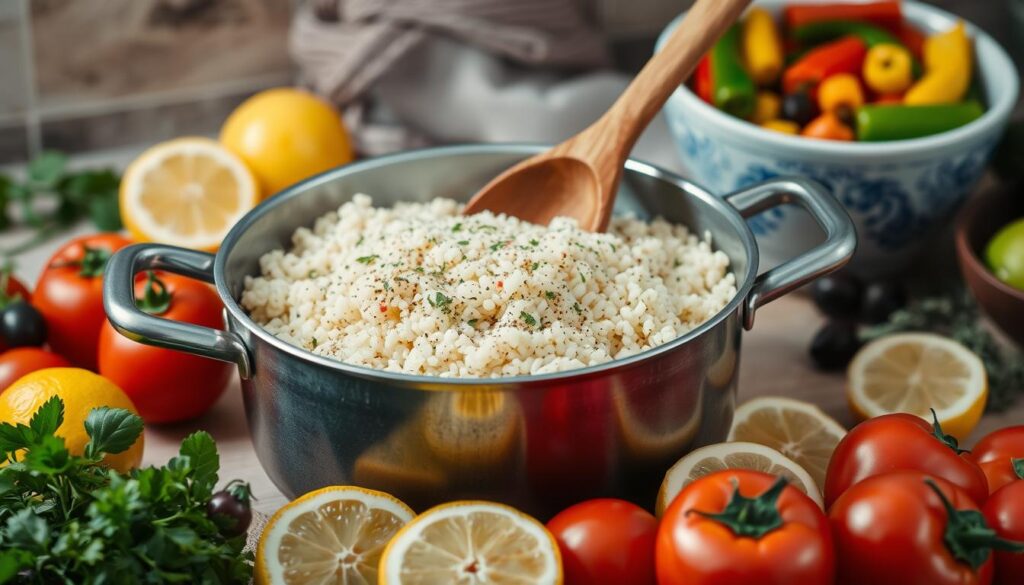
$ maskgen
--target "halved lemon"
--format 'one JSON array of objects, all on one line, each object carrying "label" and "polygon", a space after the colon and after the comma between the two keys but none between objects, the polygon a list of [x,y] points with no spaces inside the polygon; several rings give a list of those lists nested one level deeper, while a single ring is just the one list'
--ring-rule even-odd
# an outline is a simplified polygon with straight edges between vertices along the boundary
[{"label": "halved lemon", "polygon": [[379,584],[384,585],[448,585],[495,585],[502,584],[531,585],[556,585],[562,583],[561,559],[558,547],[552,536],[540,522],[506,505],[479,501],[464,501],[446,504],[430,509],[402,528],[388,545],[381,559]]},{"label": "halved lemon", "polygon": [[379,560],[386,545],[399,530],[416,515],[402,502],[386,493],[350,486],[333,486],[310,492],[280,509],[268,522],[258,544],[255,565],[255,585],[320,585],[328,583],[342,583],[356,585],[372,585],[377,583]]},{"label": "halved lemon", "polygon": [[208,251],[216,250],[231,227],[260,201],[259,188],[253,174],[240,159],[214,140],[200,137],[187,137],[161,143],[143,152],[127,169],[122,180],[120,192],[120,209],[125,226],[137,241],[155,241]]},{"label": "halved lemon", "polygon": [[845,428],[813,404],[783,397],[760,397],[742,404],[736,411],[728,439],[732,441],[744,441],[761,444],[773,448],[798,464],[810,474],[819,489],[823,488],[829,461],[836,446],[846,433]]},{"label": "halved lemon", "polygon": [[777,451],[760,444],[745,442],[730,442],[710,445],[695,450],[682,458],[668,470],[660,488],[656,504],[656,514],[660,517],[673,500],[687,485],[700,478],[719,471],[731,469],[749,469],[787,478],[793,486],[806,494],[820,506],[824,506],[820,491],[812,477],[798,464]]},{"label": "halved lemon", "polygon": [[854,413],[863,419],[896,412],[911,413],[932,421],[930,409],[934,409],[944,432],[962,440],[968,436],[981,418],[988,397],[988,383],[985,367],[981,359],[961,344],[943,336],[927,333],[906,333],[887,336],[873,341],[861,349],[850,364],[847,377],[848,400]]}]

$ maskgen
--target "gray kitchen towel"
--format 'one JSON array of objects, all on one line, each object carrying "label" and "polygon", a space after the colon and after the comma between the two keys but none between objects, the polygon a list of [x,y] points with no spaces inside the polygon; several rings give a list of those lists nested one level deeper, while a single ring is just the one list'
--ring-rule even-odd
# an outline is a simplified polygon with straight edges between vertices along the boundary
[{"label": "gray kitchen towel", "polygon": [[341,106],[347,106],[361,96],[397,62],[433,35],[447,36],[524,64],[560,67],[591,68],[608,65],[609,59],[603,36],[587,20],[577,0],[337,0],[336,20],[317,18],[314,7],[323,2],[306,2],[296,15],[291,32],[291,51],[303,73],[303,82]]}]

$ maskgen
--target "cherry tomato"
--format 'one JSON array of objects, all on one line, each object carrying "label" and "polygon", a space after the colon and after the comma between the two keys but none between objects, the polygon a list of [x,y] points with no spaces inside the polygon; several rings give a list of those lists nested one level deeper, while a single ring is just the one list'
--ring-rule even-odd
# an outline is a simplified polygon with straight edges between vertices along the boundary
[{"label": "cherry tomato", "polygon": [[827,520],[817,504],[800,491],[771,475],[755,471],[736,469],[710,474],[686,486],[665,512],[657,536],[656,565],[658,585],[791,585],[831,585],[834,578],[834,553]]},{"label": "cherry tomato", "polygon": [[39,279],[32,300],[33,304],[44,316],[48,326],[48,341],[51,348],[77,366],[93,370],[96,368],[99,330],[106,319],[102,299],[102,273],[111,254],[132,242],[117,234],[103,233],[74,239],[57,251],[47,264]]},{"label": "cherry tomato", "polygon": [[992,548],[999,545],[999,539],[989,530],[973,498],[964,490],[948,481],[917,471],[900,471],[871,477],[851,487],[835,502],[830,511],[830,520],[837,553],[837,585],[989,585],[993,575]]},{"label": "cherry tomato", "polygon": [[42,369],[56,367],[70,367],[71,365],[67,360],[60,356],[44,349],[32,347],[26,347],[9,350],[0,354],[0,393],[24,375]]},{"label": "cherry tomato", "polygon": [[1024,425],[1018,425],[997,430],[983,437],[971,451],[971,456],[978,464],[999,459],[1024,458]]},{"label": "cherry tomato", "polygon": [[[31,295],[27,287],[11,273],[10,267],[6,267],[0,270],[0,311],[16,301],[22,300],[27,303],[31,303]],[[3,338],[0,338],[0,351],[6,350],[9,346]]]},{"label": "cherry tomato", "polygon": [[[99,373],[121,387],[131,399],[145,422],[162,423],[186,420],[199,416],[211,407],[222,394],[232,375],[233,366],[227,363],[139,343],[119,334],[109,322],[104,322],[99,337]],[[152,281],[145,275],[140,275],[136,283],[136,298],[142,310],[166,319],[209,327],[222,328],[222,303],[213,289],[204,283],[172,274],[150,273]]]},{"label": "cherry tomato", "polygon": [[837,445],[827,471],[824,497],[827,510],[850,487],[872,476],[893,471],[910,470],[925,472],[944,479],[964,489],[970,497],[980,504],[988,498],[987,481],[983,472],[969,456],[958,449],[956,439],[943,433],[937,423],[933,425],[914,415],[897,413],[877,417],[861,423],[849,432]]},{"label": "cherry tomato", "polygon": [[565,585],[655,585],[654,549],[658,523],[652,514],[629,502],[615,499],[595,499],[571,506],[554,517],[547,526],[557,541],[562,555]]},{"label": "cherry tomato", "polygon": [[224,489],[213,494],[207,505],[207,516],[217,524],[222,535],[232,538],[244,534],[250,525],[252,517],[251,504],[251,488],[249,484],[240,480],[233,480]]},{"label": "cherry tomato", "polygon": [[[1017,480],[993,493],[984,506],[983,511],[988,525],[996,531],[999,536],[1009,540],[1024,542],[1024,480]],[[994,553],[995,574],[994,585],[1019,585],[1024,582],[1024,552],[1015,552],[1007,550],[1001,550]],[[1018,550],[1024,550],[1023,544]]]}]

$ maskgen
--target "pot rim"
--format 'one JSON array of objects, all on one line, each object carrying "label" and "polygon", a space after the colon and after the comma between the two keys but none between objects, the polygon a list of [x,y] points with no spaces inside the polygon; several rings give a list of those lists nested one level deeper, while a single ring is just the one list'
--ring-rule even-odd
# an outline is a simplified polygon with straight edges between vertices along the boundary
[{"label": "pot rim", "polygon": [[[737,293],[723,308],[702,324],[671,341],[625,358],[613,360],[588,367],[537,375],[523,375],[488,378],[441,377],[380,370],[352,364],[316,354],[278,338],[253,321],[231,293],[226,284],[226,262],[237,242],[253,223],[280,206],[319,185],[333,182],[341,178],[368,170],[412,160],[433,158],[439,155],[498,154],[520,154],[525,157],[547,149],[551,145],[515,143],[467,144],[421,148],[372,158],[331,169],[294,185],[263,201],[240,219],[228,233],[214,259],[214,283],[228,313],[249,332],[278,350],[304,361],[345,374],[402,386],[411,386],[427,389],[448,389],[452,386],[495,387],[536,384],[591,378],[618,369],[633,366],[673,351],[720,325],[730,315],[736,313],[749,294],[758,273],[759,253],[754,236],[745,220],[732,205],[698,185],[658,166],[629,158],[624,169],[668,182],[676,186],[687,196],[697,197],[727,219],[733,227],[748,256],[748,267],[742,278],[734,271],[737,281]],[[717,234],[712,234],[712,245],[717,241]],[[309,218],[306,226],[317,218]]]}]

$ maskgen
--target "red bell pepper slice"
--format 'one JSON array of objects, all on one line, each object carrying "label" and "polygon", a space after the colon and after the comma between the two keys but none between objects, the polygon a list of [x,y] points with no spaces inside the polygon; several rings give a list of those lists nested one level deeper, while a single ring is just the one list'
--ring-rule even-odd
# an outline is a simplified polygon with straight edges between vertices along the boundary
[{"label": "red bell pepper slice", "polygon": [[805,24],[828,20],[854,20],[867,21],[886,28],[895,33],[899,33],[903,22],[900,2],[896,0],[881,0],[876,2],[858,3],[811,4],[789,4],[784,11],[784,16],[787,27],[791,30]]},{"label": "red bell pepper slice", "polygon": [[698,64],[694,74],[693,86],[696,94],[705,102],[713,105],[713,82],[711,70],[711,60],[710,55],[705,55]]},{"label": "red bell pepper slice", "polygon": [[822,45],[811,50],[785,70],[783,77],[783,87],[786,94],[798,92],[805,86],[810,86],[812,93],[823,79],[839,73],[848,73],[859,76],[863,61],[867,51],[867,47],[863,40],[855,36],[848,36],[826,44]]}]

